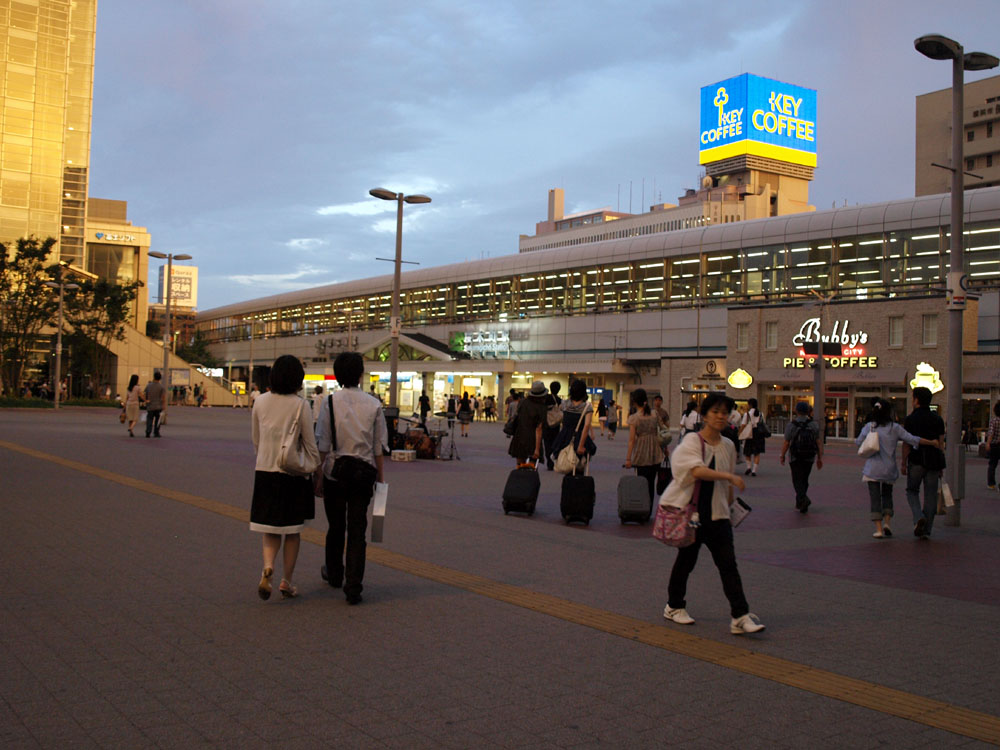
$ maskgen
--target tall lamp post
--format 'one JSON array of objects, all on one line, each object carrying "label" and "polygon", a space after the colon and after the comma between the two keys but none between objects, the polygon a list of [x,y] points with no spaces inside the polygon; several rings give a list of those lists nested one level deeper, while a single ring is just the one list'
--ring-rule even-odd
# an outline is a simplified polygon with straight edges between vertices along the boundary
[{"label": "tall lamp post", "polygon": [[927,35],[914,40],[914,46],[917,51],[931,59],[952,61],[952,104],[951,217],[950,266],[947,280],[948,340],[949,353],[948,364],[946,437],[947,441],[946,478],[956,502],[948,521],[954,525],[960,525],[960,500],[964,495],[964,471],[959,470],[961,447],[963,349],[962,326],[965,303],[965,282],[963,245],[964,217],[964,156],[963,149],[964,121],[964,70],[986,70],[996,67],[1000,62],[997,57],[981,52],[965,53],[962,45],[956,41],[940,35]]},{"label": "tall lamp post", "polygon": [[161,415],[161,419],[166,415],[167,405],[171,391],[171,382],[169,366],[169,359],[172,335],[171,330],[171,277],[173,260],[190,260],[193,256],[186,254],[166,254],[156,251],[149,251],[148,255],[155,258],[168,260],[165,281],[165,321],[163,337],[163,365],[162,369],[163,383],[166,396],[163,410]]},{"label": "tall lamp post", "polygon": [[59,289],[58,306],[57,333],[55,368],[55,374],[53,383],[54,391],[54,408],[59,410],[61,391],[61,366],[62,344],[62,333],[64,318],[64,289],[77,290],[81,287],[75,283],[65,283],[64,278],[64,273],[68,263],[60,260],[57,271],[58,275],[56,282],[49,281],[45,282],[45,286]]},{"label": "tall lamp post", "polygon": [[401,255],[401,247],[403,212],[403,203],[417,204],[430,203],[432,198],[418,194],[408,196],[401,193],[395,193],[383,188],[375,188],[368,191],[371,196],[385,200],[393,200],[397,202],[397,221],[394,266],[394,274],[390,329],[391,343],[390,382],[389,406],[395,408],[398,404],[397,384],[398,366],[399,339],[401,325],[400,306],[401,265],[403,261]]}]

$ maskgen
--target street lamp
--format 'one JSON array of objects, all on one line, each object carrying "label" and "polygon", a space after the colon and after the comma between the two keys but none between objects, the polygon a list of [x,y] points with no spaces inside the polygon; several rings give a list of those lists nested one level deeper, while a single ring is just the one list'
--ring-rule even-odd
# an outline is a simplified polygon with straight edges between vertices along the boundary
[{"label": "street lamp", "polygon": [[960,472],[962,403],[963,351],[962,327],[965,304],[965,283],[963,241],[964,221],[964,155],[963,150],[964,70],[985,70],[997,67],[1000,62],[997,57],[981,52],[965,53],[962,45],[956,41],[940,35],[927,35],[914,40],[914,46],[917,51],[931,59],[952,61],[952,106],[951,221],[950,265],[947,281],[948,337],[949,356],[946,407],[947,412],[946,433],[946,478],[956,502],[948,522],[960,525],[960,500],[964,495],[964,471]]},{"label": "street lamp", "polygon": [[171,390],[171,381],[169,367],[169,359],[171,344],[171,277],[173,260],[190,260],[193,256],[186,254],[166,254],[156,251],[149,251],[148,255],[155,258],[168,260],[165,281],[165,321],[163,337],[163,364],[162,373],[164,388],[167,395],[161,415],[161,423],[166,414],[166,408]]},{"label": "street lamp", "polygon": [[64,289],[77,290],[81,287],[75,283],[66,283],[63,278],[68,262],[60,261],[57,268],[58,280],[54,282],[50,281],[44,282],[45,286],[52,288],[58,288],[59,292],[55,370],[55,375],[53,383],[54,389],[54,408],[59,410],[61,391],[61,366],[62,344],[62,334],[64,315]]},{"label": "street lamp", "polygon": [[406,196],[402,193],[395,193],[383,188],[375,188],[368,191],[371,196],[385,200],[393,200],[397,202],[397,221],[394,266],[394,275],[392,304],[390,328],[391,342],[391,355],[389,407],[397,407],[398,401],[397,390],[398,356],[399,339],[401,325],[400,306],[401,265],[403,261],[401,255],[401,245],[403,214],[403,203],[417,204],[430,203],[432,198],[418,194]]}]

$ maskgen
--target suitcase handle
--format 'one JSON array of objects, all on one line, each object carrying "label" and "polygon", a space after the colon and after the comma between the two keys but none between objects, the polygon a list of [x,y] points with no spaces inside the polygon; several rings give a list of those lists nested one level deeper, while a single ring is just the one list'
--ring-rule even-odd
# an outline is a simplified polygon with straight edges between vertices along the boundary
[{"label": "suitcase handle", "polygon": [[533,469],[537,471],[537,467],[538,459],[535,459],[533,464],[530,458],[527,462],[518,464],[517,467],[519,469],[525,468],[529,468]]}]

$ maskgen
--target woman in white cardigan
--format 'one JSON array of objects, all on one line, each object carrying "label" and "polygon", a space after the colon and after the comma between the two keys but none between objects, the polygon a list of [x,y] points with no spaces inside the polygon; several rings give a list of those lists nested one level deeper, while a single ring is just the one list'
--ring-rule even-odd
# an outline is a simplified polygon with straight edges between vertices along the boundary
[{"label": "woman in white cardigan", "polygon": [[701,403],[702,426],[700,431],[688,433],[671,456],[673,479],[661,498],[660,505],[684,508],[691,502],[697,503],[697,511],[691,522],[698,522],[694,544],[679,549],[668,584],[668,603],[664,611],[665,618],[679,624],[691,625],[695,622],[686,610],[685,598],[688,578],[696,563],[700,547],[707,546],[719,571],[724,590],[731,607],[731,634],[753,633],[764,629],[764,625],[749,610],[735,558],[732,527],[730,521],[730,507],[735,499],[733,487],[744,490],[744,480],[734,473],[736,454],[732,441],[723,438],[722,432],[728,425],[729,414],[736,404],[731,398],[719,393],[711,393]]},{"label": "woman in white cardigan", "polygon": [[252,437],[256,452],[255,478],[250,520],[250,530],[262,533],[263,568],[258,588],[258,595],[265,600],[270,597],[274,562],[284,539],[284,576],[278,586],[283,598],[295,597],[299,593],[292,580],[300,545],[300,533],[307,517],[313,518],[314,497],[312,483],[308,477],[295,476],[282,471],[278,464],[282,440],[297,416],[305,450],[317,455],[311,410],[305,400],[296,395],[302,386],[304,371],[299,360],[292,355],[283,355],[274,362],[270,375],[270,391],[256,398],[252,412]]}]

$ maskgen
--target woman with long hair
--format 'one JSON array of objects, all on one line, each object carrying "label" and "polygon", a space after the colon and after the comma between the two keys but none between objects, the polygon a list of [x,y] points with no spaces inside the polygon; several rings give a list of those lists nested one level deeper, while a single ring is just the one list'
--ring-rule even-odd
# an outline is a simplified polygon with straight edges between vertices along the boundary
[{"label": "woman with long hair", "polygon": [[645,478],[648,483],[651,502],[654,497],[656,473],[664,455],[659,443],[658,427],[659,417],[651,411],[646,391],[640,387],[632,392],[632,402],[637,411],[629,417],[629,437],[624,468],[635,468],[637,475]]},{"label": "woman with long hair", "polygon": [[[741,422],[741,430],[745,436],[743,442],[743,452],[748,465],[745,474],[756,476],[760,461],[760,457],[765,451],[765,438],[757,434],[756,427],[763,418],[758,408],[758,401],[754,398],[750,398],[747,403],[748,407]],[[744,429],[749,427],[749,433]]]},{"label": "woman with long hair", "polygon": [[868,458],[864,464],[862,480],[867,484],[870,502],[870,517],[875,525],[874,538],[892,537],[890,522],[894,512],[892,495],[893,483],[901,473],[896,458],[897,443],[901,440],[915,448],[921,445],[940,447],[939,441],[916,437],[908,432],[895,420],[893,405],[884,399],[875,396],[871,401],[872,410],[869,419],[856,439],[856,445],[860,446],[872,430],[878,433],[879,451]]},{"label": "woman with long hair", "polygon": [[299,592],[292,581],[300,545],[300,533],[307,517],[313,518],[314,495],[313,484],[309,478],[287,473],[280,468],[279,459],[282,443],[294,420],[298,418],[302,442],[307,452],[319,457],[315,440],[311,408],[297,393],[302,387],[305,372],[298,358],[291,355],[282,355],[275,360],[270,373],[270,390],[257,398],[252,413],[252,438],[256,453],[255,475],[249,529],[262,534],[263,567],[258,588],[259,598],[267,600],[272,592],[271,580],[277,554],[284,544],[283,560],[284,572],[279,588],[283,598],[294,598]]},{"label": "woman with long hair", "polygon": [[472,420],[473,414],[473,408],[471,400],[467,391],[465,391],[459,403],[458,411],[458,415],[460,426],[460,432],[461,436],[468,437],[468,433],[469,425]]},{"label": "woman with long hair", "polygon": [[127,393],[125,403],[125,413],[128,432],[130,437],[134,437],[133,429],[138,421],[139,417],[140,405],[145,400],[143,396],[142,391],[138,386],[139,378],[138,374],[132,374],[130,378],[127,389]]}]

